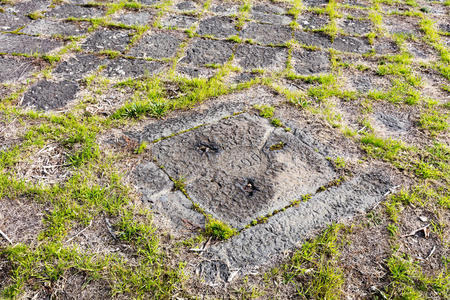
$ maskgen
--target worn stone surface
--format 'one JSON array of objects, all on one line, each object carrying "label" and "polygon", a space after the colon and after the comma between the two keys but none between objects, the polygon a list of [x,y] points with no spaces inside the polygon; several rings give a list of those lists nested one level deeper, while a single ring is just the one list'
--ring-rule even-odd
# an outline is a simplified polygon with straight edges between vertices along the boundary
[{"label": "worn stone surface", "polygon": [[165,15],[161,20],[161,25],[164,27],[169,28],[188,29],[194,24],[198,21],[198,19],[192,16],[170,14],[172,15]]},{"label": "worn stone surface", "polygon": [[132,177],[138,191],[142,196],[142,200],[156,213],[162,215],[167,222],[164,224],[173,234],[186,237],[186,234],[198,229],[204,228],[205,222],[205,217],[201,214],[193,210],[192,202],[184,195],[179,191],[173,191],[173,183],[165,173],[152,162],[144,162],[136,166],[133,172]]},{"label": "worn stone surface", "polygon": [[0,31],[14,31],[24,26],[30,22],[32,20],[27,17],[22,15],[18,15],[6,12],[0,12]]},{"label": "worn stone surface", "polygon": [[328,224],[353,216],[356,212],[363,212],[382,200],[384,195],[394,185],[388,176],[378,171],[368,171],[367,173],[361,174],[345,182],[341,186],[331,188],[314,196],[309,200],[275,215],[264,224],[250,228],[241,232],[238,236],[229,241],[215,246],[208,250],[204,257],[208,259],[199,264],[198,271],[205,280],[211,283],[226,282],[232,279],[232,273],[248,274],[267,262],[272,261],[297,245]]},{"label": "worn stone surface", "polygon": [[242,44],[238,46],[236,51],[235,58],[240,66],[245,69],[248,70],[260,68],[264,68],[268,70],[274,70],[278,71],[285,68],[288,54],[286,48],[268,47],[258,46],[256,45]]},{"label": "worn stone surface", "polygon": [[308,46],[312,46],[324,48],[328,48],[331,47],[331,41],[330,37],[322,33],[318,32],[307,32],[299,30],[297,30],[294,34],[296,40],[301,44],[307,45]]},{"label": "worn stone surface", "polygon": [[99,67],[103,63],[103,59],[99,56],[87,54],[79,54],[61,63],[54,69],[53,74],[57,77],[59,77],[71,80],[78,80],[86,76],[88,73],[93,71]]},{"label": "worn stone surface", "polygon": [[181,36],[173,33],[167,32],[157,32],[145,36],[130,50],[128,54],[132,56],[146,58],[153,58],[157,59],[168,58],[172,57],[177,53],[179,45],[181,44],[182,40]]},{"label": "worn stone surface", "polygon": [[71,36],[77,36],[82,35],[87,33],[87,26],[82,26],[79,24],[74,22],[70,22],[58,21],[46,19],[40,19],[33,22],[24,28],[21,32],[26,34],[35,35],[45,35],[50,36],[54,35]]},{"label": "worn stone surface", "polygon": [[14,82],[19,82],[28,76],[32,72],[37,69],[34,61],[30,59],[27,59],[15,57],[0,57],[0,82],[5,83],[9,81]]},{"label": "worn stone surface", "polygon": [[208,18],[201,20],[197,30],[197,34],[201,35],[205,35],[212,36],[219,38],[225,38],[239,34],[235,27],[236,19],[224,16],[216,16]]},{"label": "worn stone surface", "polygon": [[[274,129],[266,119],[245,114],[235,118],[224,120],[212,125],[205,126],[157,143],[153,149],[153,154],[169,175],[174,178],[185,178],[187,191],[194,201],[202,206],[206,211],[238,228],[242,228],[255,219],[282,208],[303,195],[314,193],[318,188],[332,180],[335,175],[327,160],[291,134],[281,129]],[[270,150],[271,146],[281,142],[286,146],[279,150]],[[283,186],[278,185],[283,181]]]},{"label": "worn stone surface", "polygon": [[147,11],[143,11],[145,12],[130,12],[115,16],[116,17],[112,18],[112,22],[122,24],[129,26],[141,25],[142,26],[148,25],[154,21],[154,15]]},{"label": "worn stone surface", "polygon": [[131,40],[131,32],[120,30],[99,30],[87,38],[85,42],[82,44],[82,48],[86,50],[95,52],[99,52],[107,50],[123,52],[127,48],[128,44]]},{"label": "worn stone surface", "polygon": [[48,53],[57,48],[61,47],[63,44],[62,42],[53,40],[34,37],[23,35],[8,34],[4,34],[0,33],[0,53],[5,53],[12,54],[16,53],[33,54],[37,53],[44,54]]},{"label": "worn stone surface", "polygon": [[370,20],[350,19],[344,19],[341,23],[340,25],[344,32],[349,33],[347,34],[365,35],[371,32],[372,30],[372,23]]},{"label": "worn stone surface", "polygon": [[42,80],[37,83],[30,88],[24,95],[21,104],[24,106],[28,106],[34,108],[38,110],[48,110],[61,108],[70,102],[75,99],[76,94],[79,90],[79,85],[71,81],[65,80],[59,82],[55,82],[46,80]]},{"label": "worn stone surface", "polygon": [[324,27],[328,24],[330,20],[328,16],[324,14],[319,14],[311,12],[312,13],[307,13],[301,14],[301,15],[297,21],[298,24],[304,29],[316,30],[320,29]]},{"label": "worn stone surface", "polygon": [[62,4],[47,12],[45,15],[54,18],[65,19],[70,17],[75,18],[80,18],[87,19],[101,17],[105,12],[101,9],[97,7],[84,6],[80,5],[70,4]]},{"label": "worn stone surface", "polygon": [[141,59],[131,59],[119,58],[111,61],[107,66],[103,72],[109,77],[114,77],[123,79],[126,78],[136,78],[144,76],[150,76],[155,74],[163,70],[166,65],[164,63],[153,61],[149,61]]},{"label": "worn stone surface", "polygon": [[330,57],[327,53],[319,51],[307,50],[301,51],[294,51],[292,55],[293,66],[296,73],[303,75],[309,75],[329,72],[331,69]]},{"label": "worn stone surface", "polygon": [[291,28],[287,26],[283,26],[267,24],[261,24],[252,22],[247,24],[246,24],[240,34],[242,38],[247,39],[253,40],[260,43],[265,44],[272,44],[276,45],[283,44],[290,40],[292,37],[292,32]]},{"label": "worn stone surface", "polygon": [[186,56],[182,58],[180,62],[194,65],[199,66],[209,64],[223,64],[229,60],[233,53],[234,44],[230,42],[226,41],[220,41],[205,39],[199,39],[194,41],[192,45],[186,52]]}]

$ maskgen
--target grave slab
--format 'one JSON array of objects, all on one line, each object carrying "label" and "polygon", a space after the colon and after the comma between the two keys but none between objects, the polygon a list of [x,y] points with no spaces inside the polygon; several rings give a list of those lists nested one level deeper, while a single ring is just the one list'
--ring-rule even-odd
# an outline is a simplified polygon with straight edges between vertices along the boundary
[{"label": "grave slab", "polygon": [[[187,191],[193,201],[215,217],[238,228],[243,228],[253,220],[286,206],[303,195],[315,193],[321,186],[325,185],[337,176],[327,160],[295,136],[279,128],[275,129],[266,119],[248,114],[244,114],[237,117],[220,121],[215,124],[205,126],[157,143],[151,151],[158,162],[172,178],[185,178]],[[275,151],[272,146],[281,143],[285,146]]]},{"label": "grave slab", "polygon": [[198,265],[197,270],[200,276],[204,278],[207,283],[214,284],[232,281],[234,272],[240,275],[254,272],[260,267],[268,264],[282,257],[286,252],[295,248],[318,231],[334,222],[341,221],[354,215],[365,211],[381,201],[393,185],[390,177],[385,173],[374,171],[369,171],[352,178],[337,187],[332,187],[323,192],[317,194],[310,199],[275,215],[269,219],[266,223],[255,226],[243,231],[238,235],[223,243],[211,247],[204,255],[204,260]]}]

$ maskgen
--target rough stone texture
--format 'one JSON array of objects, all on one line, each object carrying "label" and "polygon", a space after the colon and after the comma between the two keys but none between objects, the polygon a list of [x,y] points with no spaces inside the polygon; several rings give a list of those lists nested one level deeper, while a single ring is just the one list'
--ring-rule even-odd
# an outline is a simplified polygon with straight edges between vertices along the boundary
[{"label": "rough stone texture", "polygon": [[173,191],[173,183],[163,171],[154,164],[150,162],[144,162],[136,166],[133,172],[134,183],[144,202],[148,204],[155,213],[163,215],[168,222],[166,225],[172,231],[170,232],[182,237],[186,232],[190,232],[194,229],[204,228],[205,222],[205,217],[201,214],[193,210],[192,202],[184,195],[179,191]]},{"label": "rough stone texture", "polygon": [[207,64],[223,64],[229,60],[233,53],[234,44],[230,42],[226,41],[221,41],[205,39],[198,39],[186,50],[186,56],[182,58],[180,62],[194,65],[201,66]]},{"label": "rough stone texture", "polygon": [[213,1],[213,2],[210,6],[209,10],[219,15],[228,15],[228,16],[237,14],[239,10],[239,5],[236,4],[231,2],[232,3],[228,3],[221,1]]},{"label": "rough stone texture", "polygon": [[347,34],[365,35],[371,32],[372,30],[372,23],[370,20],[350,19],[344,19],[341,23],[340,25],[344,32],[349,33]]},{"label": "rough stone texture", "polygon": [[87,26],[84,26],[84,28],[78,24],[74,22],[70,22],[58,21],[46,19],[40,19],[35,21],[34,21],[23,29],[21,32],[26,34],[35,35],[45,35],[49,36],[53,35],[72,36],[77,36],[82,35],[87,33]]},{"label": "rough stone texture", "polygon": [[52,1],[50,0],[30,0],[28,1],[22,1],[18,3],[17,3],[9,9],[11,12],[22,15],[26,15],[33,12],[46,10],[48,8]]},{"label": "rough stone texture", "polygon": [[113,60],[109,63],[104,71],[108,77],[125,78],[136,78],[149,75],[147,76],[153,75],[163,70],[166,65],[164,63],[153,61],[149,61],[141,59],[131,59],[120,58]]},{"label": "rough stone texture", "polygon": [[297,21],[298,24],[304,29],[315,30],[320,29],[324,27],[328,24],[330,20],[328,16],[325,14],[319,14],[311,12],[307,12],[309,13],[304,13],[300,15]]},{"label": "rough stone texture", "polygon": [[302,1],[303,4],[309,7],[323,7],[327,5],[328,4],[328,0],[306,0]]},{"label": "rough stone texture", "polygon": [[418,36],[421,35],[419,25],[418,26],[419,19],[414,17],[392,16],[387,16],[383,18],[384,26],[388,29],[389,33],[394,34],[414,35]]},{"label": "rough stone texture", "polygon": [[307,45],[308,46],[312,46],[324,48],[328,48],[331,47],[331,41],[330,37],[322,33],[318,32],[308,32],[297,30],[294,34],[296,40],[301,44]]},{"label": "rough stone texture", "polygon": [[251,7],[251,15],[250,13],[251,18],[258,21],[262,23],[274,24],[283,25],[288,25],[292,22],[292,18],[290,16],[284,15],[286,12],[286,10],[282,8],[268,3],[262,4],[256,4]]},{"label": "rough stone texture", "polygon": [[180,75],[185,77],[194,78],[203,78],[208,79],[212,77],[217,73],[217,69],[205,67],[193,66],[181,64],[178,64],[176,68],[176,72]]},{"label": "rough stone texture", "polygon": [[112,18],[112,22],[122,24],[129,26],[141,25],[142,26],[149,25],[153,22],[154,18],[154,16],[152,13],[145,11],[141,12],[130,12],[119,15]]},{"label": "rough stone texture", "polygon": [[71,80],[77,80],[81,79],[86,76],[89,72],[93,71],[99,67],[103,63],[103,59],[97,56],[88,54],[80,54],[61,63],[54,69],[53,73],[56,77],[60,77]]},{"label": "rough stone texture", "polygon": [[309,200],[277,214],[269,219],[267,223],[255,226],[243,231],[239,235],[228,241],[210,248],[204,255],[206,259],[198,265],[198,272],[208,283],[226,282],[231,280],[234,272],[246,274],[271,261],[282,255],[328,224],[350,217],[359,212],[365,211],[382,200],[385,194],[393,185],[389,176],[378,171],[358,175],[337,187],[330,188],[324,192],[318,193]]},{"label": "rough stone texture", "polygon": [[[172,178],[186,178],[186,188],[192,199],[212,215],[241,229],[253,220],[284,207],[294,200],[306,194],[312,194],[320,187],[326,184],[336,176],[327,160],[290,133],[286,133],[283,129],[274,129],[266,119],[245,114],[234,118],[223,120],[216,124],[205,126],[157,143],[152,150],[157,160]],[[281,142],[285,143],[283,149],[271,151],[269,147]]]},{"label": "rough stone texture", "polygon": [[5,53],[12,54],[16,53],[33,54],[37,53],[44,54],[48,53],[57,48],[63,46],[62,42],[23,35],[8,34],[4,34],[0,33],[0,53]]},{"label": "rough stone texture", "polygon": [[128,44],[131,40],[131,32],[118,30],[99,30],[87,38],[86,41],[82,44],[82,48],[89,51],[99,52],[106,50],[124,52]]},{"label": "rough stone texture", "polygon": [[287,49],[283,48],[275,47],[266,47],[254,45],[244,44],[240,44],[236,51],[235,58],[240,66],[247,70],[262,68],[278,71],[285,68],[288,54],[287,53]]},{"label": "rough stone texture", "polygon": [[239,34],[235,27],[236,20],[225,16],[215,16],[209,18],[203,19],[200,23],[197,30],[197,34],[202,35],[209,35],[220,38],[225,38]]},{"label": "rough stone texture", "polygon": [[192,1],[180,1],[173,6],[173,10],[178,11],[188,12],[189,11],[193,11],[199,8],[196,2]]},{"label": "rough stone texture", "polygon": [[70,4],[62,4],[47,12],[46,15],[47,16],[55,18],[64,19],[71,17],[76,18],[81,18],[85,19],[96,18],[101,17],[105,12],[101,9],[97,7],[92,7]]},{"label": "rough stone texture", "polygon": [[38,110],[48,110],[62,108],[71,101],[75,99],[76,94],[79,90],[79,86],[75,83],[67,80],[56,82],[45,80],[43,80],[32,86],[24,95],[21,105],[25,106],[29,106],[34,108]]},{"label": "rough stone texture", "polygon": [[385,38],[375,40],[374,49],[377,54],[390,54],[399,53],[400,49],[399,48],[395,42],[389,39]]},{"label": "rough stone texture", "polygon": [[293,65],[295,72],[302,75],[309,75],[330,72],[331,68],[330,58],[328,54],[320,51],[306,50],[300,51],[294,51],[292,55]]},{"label": "rough stone texture", "polygon": [[171,14],[173,15],[165,15],[161,20],[161,25],[164,27],[168,28],[189,29],[194,23],[198,21],[198,19],[194,17],[185,15],[177,15]]},{"label": "rough stone texture", "polygon": [[346,36],[339,36],[334,39],[332,46],[332,47],[339,51],[348,52],[358,53],[362,54],[370,51],[371,50],[371,46],[369,42],[366,38],[362,38]]},{"label": "rough stone texture", "polygon": [[128,53],[128,54],[132,56],[146,58],[153,58],[157,59],[168,58],[175,56],[182,41],[181,37],[179,35],[170,33],[162,32],[159,32],[144,36]]},{"label": "rough stone texture", "polygon": [[20,15],[16,15],[11,13],[5,12],[0,12],[0,31],[14,31],[22,27],[31,21],[28,17]]},{"label": "rough stone texture", "polygon": [[290,27],[284,26],[265,24],[260,24],[252,22],[245,25],[241,33],[241,37],[245,39],[250,39],[258,42],[264,44],[272,44],[276,45],[283,44],[288,41],[292,38],[292,31]]},{"label": "rough stone texture", "polygon": [[15,57],[0,57],[0,82],[5,83],[9,81],[14,82],[18,82],[29,76],[28,75],[35,70],[36,70],[36,66],[33,60]]}]

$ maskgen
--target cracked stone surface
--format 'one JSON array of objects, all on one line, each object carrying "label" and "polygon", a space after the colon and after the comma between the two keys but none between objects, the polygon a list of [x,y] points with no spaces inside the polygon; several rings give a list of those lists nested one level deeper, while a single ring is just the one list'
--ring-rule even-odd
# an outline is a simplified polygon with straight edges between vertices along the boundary
[{"label": "cracked stone surface", "polygon": [[199,264],[197,270],[206,281],[214,283],[219,282],[226,282],[232,279],[232,273],[237,272],[245,275],[279,256],[289,249],[299,244],[310,234],[325,225],[350,217],[359,211],[364,211],[379,202],[393,185],[390,179],[378,172],[368,172],[357,176],[337,187],[334,187],[316,195],[306,202],[302,202],[297,206],[275,215],[264,224],[247,229],[242,232],[234,239],[211,248],[204,256],[205,260]]}]

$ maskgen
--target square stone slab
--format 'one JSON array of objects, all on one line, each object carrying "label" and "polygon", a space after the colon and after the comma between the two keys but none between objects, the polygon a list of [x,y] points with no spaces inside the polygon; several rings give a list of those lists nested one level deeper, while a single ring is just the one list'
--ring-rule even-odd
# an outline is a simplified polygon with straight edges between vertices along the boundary
[{"label": "square stone slab", "polygon": [[75,22],[68,22],[56,20],[44,19],[41,19],[34,21],[23,29],[21,32],[26,34],[35,35],[43,35],[50,36],[54,35],[71,36],[77,36],[82,35],[87,33],[87,26],[84,26],[84,28]]},{"label": "square stone slab", "polygon": [[[243,228],[253,220],[286,206],[303,195],[315,193],[318,189],[337,177],[329,162],[321,155],[296,136],[279,128],[274,128],[267,119],[245,113],[236,117],[222,120],[215,124],[204,126],[157,143],[151,150],[157,161],[171,177],[186,179],[186,189],[191,198],[210,214],[238,228]],[[283,142],[284,147],[277,150],[270,147]]]},{"label": "square stone slab", "polygon": [[372,22],[369,20],[353,19],[344,19],[340,22],[340,26],[343,30],[345,32],[349,34],[364,35],[370,33],[373,27]]},{"label": "square stone slab", "polygon": [[202,35],[209,35],[220,38],[226,38],[231,36],[238,35],[238,32],[235,27],[236,19],[224,16],[215,16],[201,20],[197,30],[197,34]]},{"label": "square stone slab", "polygon": [[37,83],[30,88],[24,95],[21,104],[24,106],[28,106],[34,108],[38,110],[48,110],[61,108],[70,102],[75,99],[76,94],[79,90],[78,84],[74,82],[66,80],[58,82],[55,82],[46,80],[42,80]]},{"label": "square stone slab", "polygon": [[122,79],[127,78],[136,78],[144,76],[149,76],[157,73],[163,70],[166,65],[164,63],[156,61],[149,61],[141,59],[131,59],[119,58],[111,61],[107,66],[104,71],[108,77],[113,77]]},{"label": "square stone slab", "polygon": [[320,32],[308,32],[300,30],[296,30],[294,34],[296,40],[301,44],[308,46],[313,46],[323,48],[327,48],[331,47],[331,40],[329,36]]},{"label": "square stone slab", "polygon": [[199,20],[196,17],[184,15],[170,14],[169,15],[165,15],[161,20],[160,22],[163,27],[168,28],[184,29],[188,29]]},{"label": "square stone slab", "polygon": [[36,66],[33,60],[19,57],[4,57],[0,56],[0,83],[11,81],[19,81],[27,77],[32,71],[36,70]]},{"label": "square stone slab", "polygon": [[332,47],[337,50],[344,52],[350,52],[357,53],[361,54],[369,52],[372,48],[367,38],[344,36],[343,37],[342,35],[335,38]]},{"label": "square stone slab", "polygon": [[183,40],[181,35],[174,32],[159,32],[144,36],[129,52],[128,55],[136,57],[145,58],[153,58],[157,59],[168,58],[174,57],[178,50],[178,48]]},{"label": "square stone slab", "polygon": [[112,22],[115,23],[119,24],[123,24],[127,26],[132,26],[139,25],[143,26],[151,24],[154,20],[154,15],[151,13],[147,11],[143,11],[139,12],[129,12],[119,15],[116,16],[112,18]]},{"label": "square stone slab", "polygon": [[235,58],[238,64],[245,69],[248,70],[263,68],[267,70],[279,71],[286,67],[286,63],[288,55],[287,49],[282,47],[267,47],[255,45],[244,44],[240,44],[236,51]]},{"label": "square stone slab", "polygon": [[103,59],[97,56],[89,54],[79,54],[59,64],[52,72],[54,76],[72,80],[77,80],[81,79],[86,76],[89,72],[93,71],[103,63]]},{"label": "square stone slab", "polygon": [[72,4],[63,4],[51,10],[46,13],[46,16],[55,18],[64,19],[71,17],[74,18],[81,18],[86,19],[97,18],[102,16],[106,13],[103,9],[96,7],[84,6]]},{"label": "square stone slab", "polygon": [[264,44],[271,44],[275,45],[284,44],[292,38],[292,31],[290,27],[286,26],[265,24],[261,24],[253,22],[246,24],[241,32],[241,37],[245,39],[250,39],[258,42]]},{"label": "square stone slab", "polygon": [[186,52],[186,56],[182,58],[180,62],[197,66],[202,66],[208,64],[224,64],[229,60],[233,53],[234,43],[226,41],[222,41],[207,39],[196,39],[194,43],[188,48]]},{"label": "square stone slab", "polygon": [[115,30],[99,30],[87,38],[81,47],[86,50],[95,52],[99,52],[105,50],[109,50],[123,52],[131,41],[131,32],[127,31]]},{"label": "square stone slab", "polygon": [[330,20],[327,14],[320,14],[312,12],[302,12],[297,21],[297,22],[301,27],[303,29],[316,30],[320,29],[324,27],[328,24]]},{"label": "square stone slab", "polygon": [[57,48],[62,46],[64,44],[61,42],[48,39],[43,39],[29,36],[25,35],[9,34],[4,34],[0,33],[0,53],[5,53],[12,54],[16,53],[33,54],[39,53],[40,54],[44,54],[48,53]]},{"label": "square stone slab", "polygon": [[296,73],[302,75],[314,75],[322,73],[330,72],[331,66],[329,54],[321,51],[318,51],[302,49],[301,51],[297,50],[293,51],[292,55],[293,67]]},{"label": "square stone slab", "polygon": [[26,25],[32,21],[27,16],[18,15],[6,12],[0,12],[0,31],[14,31]]}]

